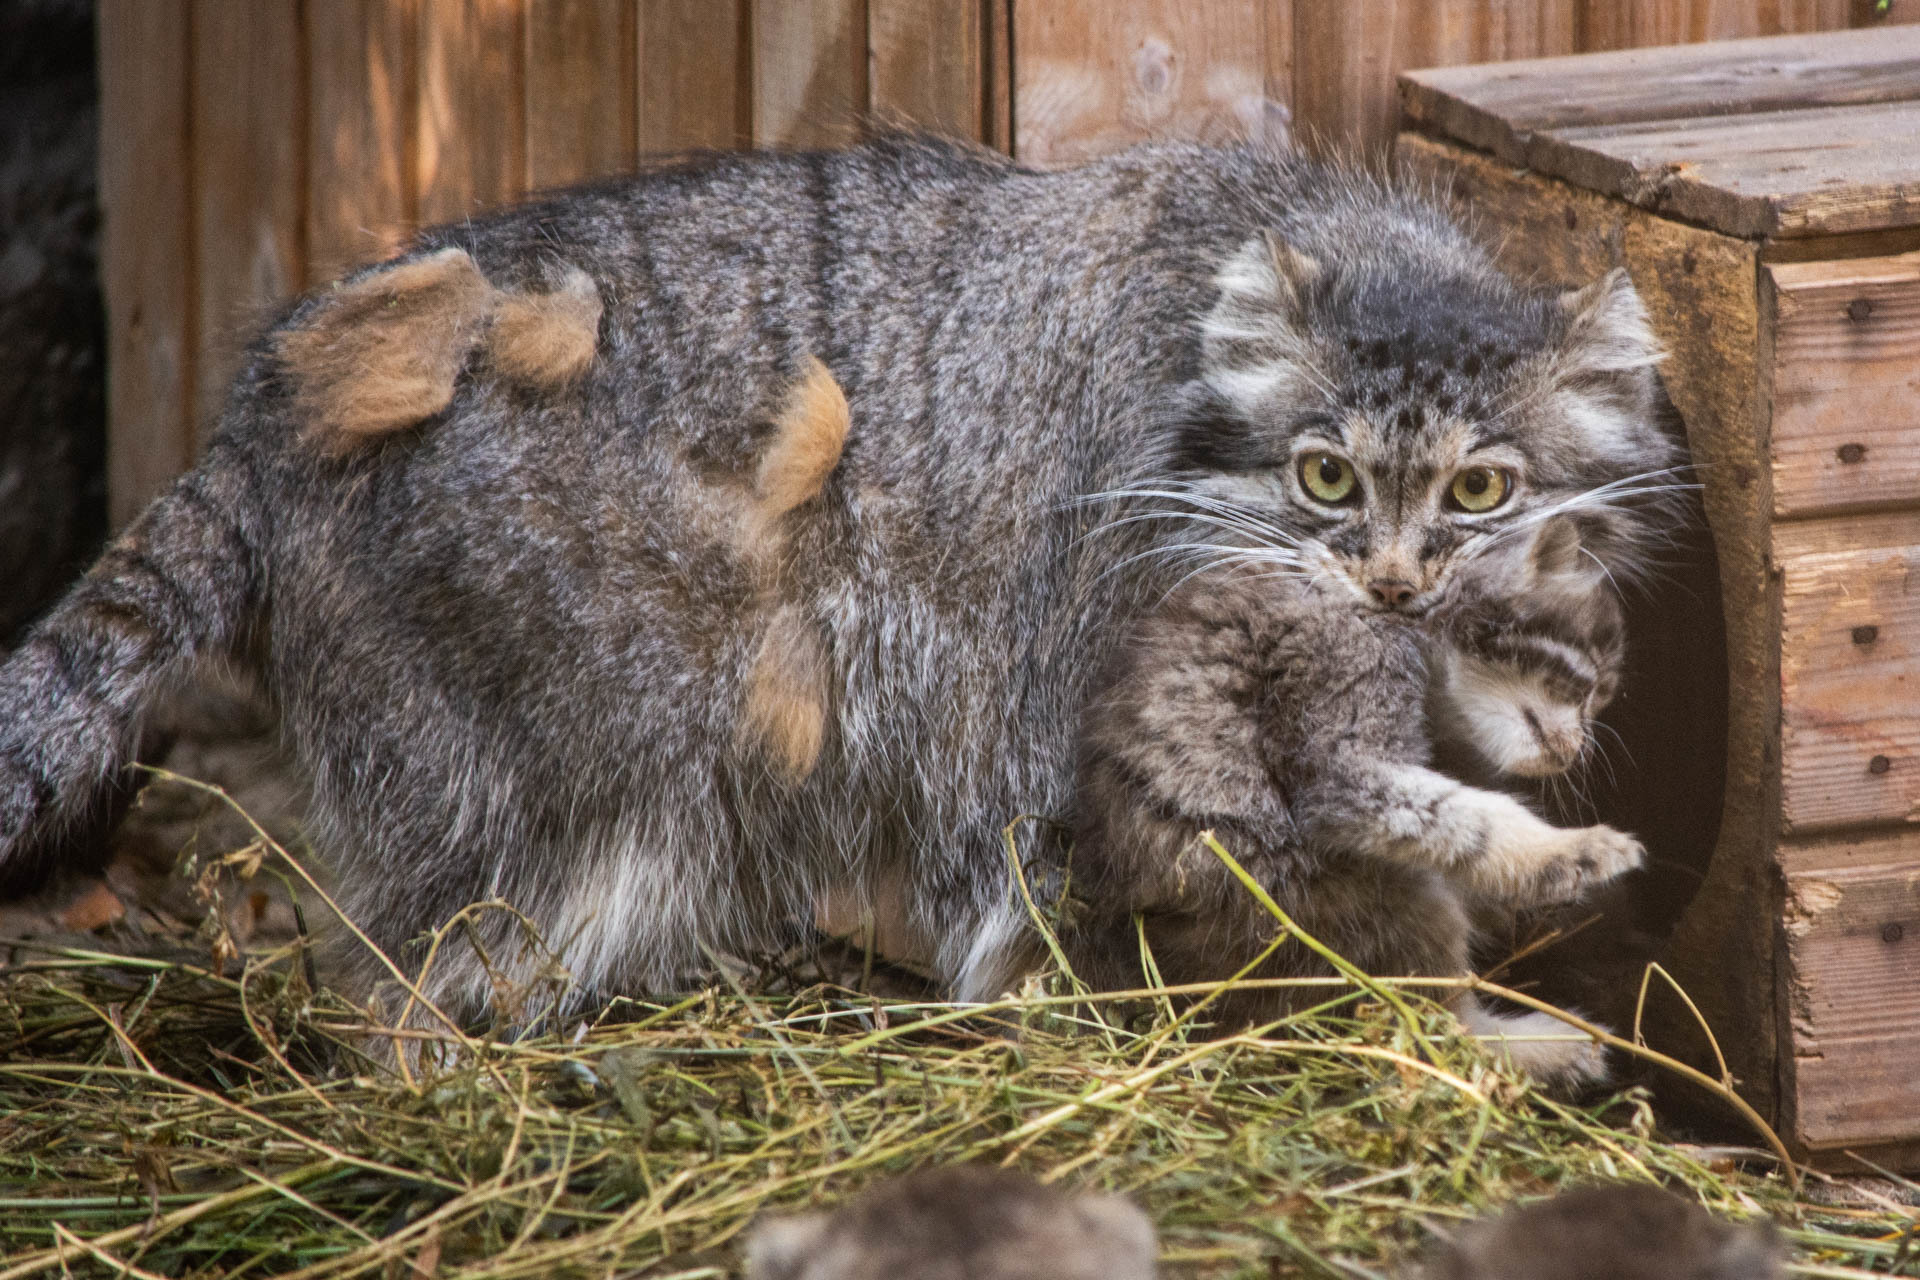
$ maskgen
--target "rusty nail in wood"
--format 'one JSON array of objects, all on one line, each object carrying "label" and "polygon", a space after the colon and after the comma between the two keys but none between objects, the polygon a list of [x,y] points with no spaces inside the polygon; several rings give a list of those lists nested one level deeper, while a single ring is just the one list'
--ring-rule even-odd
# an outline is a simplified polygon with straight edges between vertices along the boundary
[{"label": "rusty nail in wood", "polygon": [[1855,298],[1847,307],[1848,318],[1855,323],[1862,323],[1868,319],[1873,310],[1872,303],[1867,298]]},{"label": "rusty nail in wood", "polygon": [[1890,770],[1891,762],[1886,755],[1874,755],[1869,762],[1869,772],[1876,775],[1885,774]]},{"label": "rusty nail in wood", "polygon": [[1842,463],[1853,464],[1861,462],[1866,455],[1867,450],[1865,446],[1857,443],[1849,443],[1840,447],[1837,451],[1837,456]]},{"label": "rusty nail in wood", "polygon": [[1878,628],[1874,625],[1863,625],[1852,628],[1851,633],[1852,642],[1858,645],[1865,645],[1873,643],[1878,637]]},{"label": "rusty nail in wood", "polygon": [[1884,926],[1881,931],[1883,942],[1894,943],[1900,941],[1904,935],[1904,926],[1898,922],[1893,922]]}]

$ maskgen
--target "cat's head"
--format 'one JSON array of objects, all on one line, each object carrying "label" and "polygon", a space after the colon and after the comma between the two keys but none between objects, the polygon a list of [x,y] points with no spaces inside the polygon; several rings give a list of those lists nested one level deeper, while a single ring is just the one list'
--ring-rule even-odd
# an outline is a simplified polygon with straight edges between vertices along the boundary
[{"label": "cat's head", "polygon": [[1492,270],[1447,254],[1428,264],[1377,260],[1359,245],[1336,264],[1306,255],[1271,233],[1251,237],[1217,273],[1218,301],[1203,321],[1201,373],[1183,392],[1175,462],[1194,501],[1269,553],[1270,564],[1317,581],[1359,609],[1423,614],[1444,601],[1459,570],[1485,551],[1561,513],[1577,519],[1583,544],[1618,575],[1633,573],[1651,533],[1641,497],[1670,483],[1674,447],[1655,420],[1657,348],[1641,302],[1623,270],[1560,295],[1522,290]]}]

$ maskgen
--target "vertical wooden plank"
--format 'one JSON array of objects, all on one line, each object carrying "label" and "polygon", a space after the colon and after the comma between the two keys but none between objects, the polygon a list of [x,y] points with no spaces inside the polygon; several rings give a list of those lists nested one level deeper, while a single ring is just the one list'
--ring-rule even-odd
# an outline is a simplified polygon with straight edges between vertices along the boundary
[{"label": "vertical wooden plank", "polygon": [[1294,0],[1264,0],[1261,6],[1261,18],[1264,28],[1264,92],[1267,102],[1281,106],[1290,120],[1293,103],[1295,73],[1294,29]]},{"label": "vertical wooden plank", "polygon": [[1598,51],[1681,43],[1692,40],[1693,17],[1691,0],[1581,0],[1579,40],[1581,51]]},{"label": "vertical wooden plank", "polygon": [[415,3],[411,0],[332,0],[305,5],[309,89],[307,209],[308,283],[330,278],[353,264],[389,254],[399,247],[417,218],[413,177]]},{"label": "vertical wooden plank", "polygon": [[1406,67],[1452,65],[1560,55],[1575,52],[1577,15],[1573,0],[1435,0],[1415,8],[1409,45],[1402,50]]},{"label": "vertical wooden plank", "polygon": [[528,6],[526,14],[526,157],[528,186],[542,189],[632,168],[635,158],[635,8],[625,0],[541,0]]},{"label": "vertical wooden plank", "polygon": [[1349,0],[1340,4],[1298,3],[1295,7],[1295,119],[1303,141],[1339,150],[1377,151],[1391,143],[1398,116],[1396,78],[1402,69],[1558,55],[1574,51],[1578,29],[1577,0]]},{"label": "vertical wooden plank", "polygon": [[1772,0],[1772,4],[1761,6],[1772,10],[1770,18],[1773,30],[1778,33],[1811,32],[1846,29],[1850,24],[1851,0]]},{"label": "vertical wooden plank", "polygon": [[867,0],[752,0],[751,18],[753,139],[756,144],[807,147],[836,145],[857,137],[867,103]]},{"label": "vertical wooden plank", "polygon": [[748,144],[752,137],[751,52],[749,37],[749,0],[647,0],[638,13],[637,35],[638,83],[637,125],[638,151],[643,154],[702,148],[726,148]]},{"label": "vertical wooden plank", "polygon": [[1013,113],[1012,0],[987,0],[984,66],[986,111],[986,140],[990,146],[1008,154],[1013,152],[1014,124]]},{"label": "vertical wooden plank", "polygon": [[984,140],[988,125],[985,96],[987,22],[984,0],[869,0],[869,68],[871,109],[882,123],[905,123],[959,137]]},{"label": "vertical wooden plank", "polygon": [[232,5],[221,0],[197,0],[192,25],[192,132],[196,287],[195,310],[197,437],[211,426],[245,340],[272,305],[297,291],[305,281],[305,84],[299,6],[285,3]]},{"label": "vertical wooden plank", "polygon": [[1840,29],[1847,27],[1849,0],[1581,0],[1579,49],[1589,51],[1645,47],[1723,39]]},{"label": "vertical wooden plank", "polygon": [[1015,155],[1039,166],[1073,163],[1147,138],[1177,136],[1221,139],[1244,134],[1261,112],[1268,84],[1268,41],[1261,0],[1144,0],[1121,8],[1075,3],[1015,4],[1013,12]]},{"label": "vertical wooden plank", "polygon": [[1887,23],[1907,23],[1920,22],[1920,0],[1890,0],[1883,11],[1877,0],[1850,0],[1850,17],[1853,26],[1869,26]]},{"label": "vertical wooden plank", "polygon": [[1304,3],[1295,6],[1295,75],[1293,109],[1296,138],[1314,149],[1377,150],[1390,141],[1398,115],[1393,93],[1394,77],[1402,64],[1398,48],[1404,40],[1405,16],[1396,0],[1348,0],[1338,4]]},{"label": "vertical wooden plank", "polygon": [[455,219],[521,194],[526,187],[522,9],[516,0],[422,0],[418,53],[417,178],[420,216],[427,223]]},{"label": "vertical wooden plank", "polygon": [[101,0],[97,12],[100,90],[101,275],[107,315],[108,484],[110,521],[117,527],[126,523],[192,460],[192,292],[191,159],[188,130],[190,79],[190,0]]}]

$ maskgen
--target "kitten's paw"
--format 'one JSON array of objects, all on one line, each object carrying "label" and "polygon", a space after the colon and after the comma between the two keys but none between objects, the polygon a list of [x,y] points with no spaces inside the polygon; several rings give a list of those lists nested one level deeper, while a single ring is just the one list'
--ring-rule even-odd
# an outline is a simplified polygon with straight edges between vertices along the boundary
[{"label": "kitten's paw", "polygon": [[1566,901],[1643,865],[1646,857],[1645,848],[1637,838],[1604,824],[1568,831],[1567,847],[1559,859],[1547,865],[1543,873],[1543,891],[1553,895],[1545,901]]},{"label": "kitten's paw", "polygon": [[1481,869],[1481,888],[1499,901],[1516,906],[1546,906],[1574,901],[1590,890],[1644,864],[1645,848],[1637,838],[1602,824],[1584,828],[1550,830],[1546,837],[1501,851],[1486,859]]}]

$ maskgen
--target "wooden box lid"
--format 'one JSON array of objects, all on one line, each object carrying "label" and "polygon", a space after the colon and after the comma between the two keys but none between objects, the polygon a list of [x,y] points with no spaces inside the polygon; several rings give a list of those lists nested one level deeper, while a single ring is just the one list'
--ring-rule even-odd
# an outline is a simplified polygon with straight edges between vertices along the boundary
[{"label": "wooden box lid", "polygon": [[1494,153],[1501,158],[1664,214],[1744,238],[1786,238],[1920,225],[1920,26],[1897,26],[1815,35],[1781,36],[1415,71],[1400,79],[1407,125]]}]

